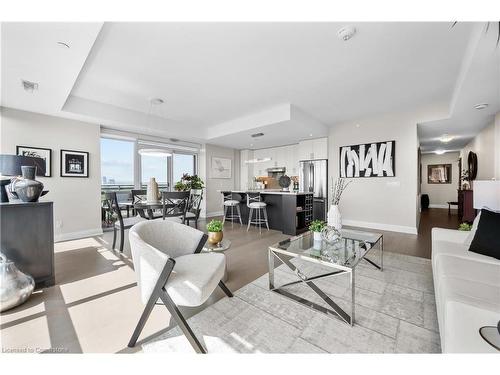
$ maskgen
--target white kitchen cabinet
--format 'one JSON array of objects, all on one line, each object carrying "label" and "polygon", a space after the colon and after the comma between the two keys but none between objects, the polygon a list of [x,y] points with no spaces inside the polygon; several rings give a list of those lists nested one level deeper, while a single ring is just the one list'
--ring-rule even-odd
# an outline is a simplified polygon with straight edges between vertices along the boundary
[{"label": "white kitchen cabinet", "polygon": [[278,147],[273,149],[274,156],[273,163],[272,162],[273,167],[286,167],[286,146],[282,147]]},{"label": "white kitchen cabinet", "polygon": [[313,149],[314,159],[327,159],[328,157],[328,138],[327,137],[323,138],[313,139]]},{"label": "white kitchen cabinet", "polygon": [[305,140],[299,142],[299,160],[310,160],[314,159],[314,157],[313,140]]},{"label": "white kitchen cabinet", "polygon": [[317,138],[319,139],[306,140],[299,142],[299,160],[304,160],[327,159],[328,157],[327,147],[328,143],[328,138]]},{"label": "white kitchen cabinet", "polygon": [[289,175],[296,176],[300,175],[299,174],[299,145],[297,144],[291,146],[290,169]]}]

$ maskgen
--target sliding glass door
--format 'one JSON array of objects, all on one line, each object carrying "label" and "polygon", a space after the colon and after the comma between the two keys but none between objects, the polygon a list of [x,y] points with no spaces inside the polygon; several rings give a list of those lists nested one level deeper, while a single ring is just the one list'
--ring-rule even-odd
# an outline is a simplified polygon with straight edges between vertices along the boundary
[{"label": "sliding glass door", "polygon": [[101,137],[101,183],[103,191],[111,191],[130,190],[134,188],[145,188],[153,176],[162,190],[171,190],[176,182],[180,181],[184,174],[192,175],[197,174],[197,153],[188,151],[171,149],[168,144],[131,139],[114,138],[110,137]]},{"label": "sliding glass door", "polygon": [[155,178],[156,181],[161,189],[167,189],[172,185],[169,176],[170,174],[171,156],[161,155],[151,155],[144,154],[140,155],[141,163],[141,186],[146,187],[151,178]]}]

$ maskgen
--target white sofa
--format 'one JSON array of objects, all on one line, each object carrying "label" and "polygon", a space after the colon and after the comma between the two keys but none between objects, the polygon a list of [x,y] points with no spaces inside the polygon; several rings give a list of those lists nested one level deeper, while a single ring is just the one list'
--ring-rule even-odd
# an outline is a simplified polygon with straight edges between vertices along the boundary
[{"label": "white sofa", "polygon": [[432,228],[432,265],[436,303],[442,351],[446,353],[478,353],[499,352],[483,340],[479,333],[479,328],[486,325],[495,326],[500,318],[500,261],[494,258],[467,251],[469,246],[466,242],[469,232],[438,228]]}]

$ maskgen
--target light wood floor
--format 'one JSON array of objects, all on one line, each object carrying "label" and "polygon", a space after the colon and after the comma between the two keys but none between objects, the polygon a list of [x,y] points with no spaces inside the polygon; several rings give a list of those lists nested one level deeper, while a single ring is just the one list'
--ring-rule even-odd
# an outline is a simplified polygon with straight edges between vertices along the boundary
[{"label": "light wood floor", "polygon": [[[1,343],[3,350],[40,351],[50,350],[75,353],[90,352],[134,352],[138,349],[129,349],[126,345],[143,309],[136,284],[127,240],[123,254],[109,249],[113,234],[107,232],[103,236],[58,243],[55,247],[56,286],[36,291],[26,303],[0,315]],[[224,236],[232,241],[232,246],[226,253],[228,275],[227,286],[234,291],[254,280],[267,272],[267,247],[288,237],[277,231],[263,231],[261,236],[254,227],[249,232],[238,224],[226,224]],[[430,228],[437,222],[439,226],[456,228],[458,221],[447,216],[447,210],[432,209],[422,215],[421,232],[418,236],[383,231],[385,250],[430,258]],[[164,306],[156,306],[140,339],[154,336],[167,330],[171,321],[169,315]],[[206,304],[210,304],[225,296],[218,288]],[[183,310],[184,315],[191,316],[204,307]],[[200,228],[204,228],[205,222],[201,221]]]}]

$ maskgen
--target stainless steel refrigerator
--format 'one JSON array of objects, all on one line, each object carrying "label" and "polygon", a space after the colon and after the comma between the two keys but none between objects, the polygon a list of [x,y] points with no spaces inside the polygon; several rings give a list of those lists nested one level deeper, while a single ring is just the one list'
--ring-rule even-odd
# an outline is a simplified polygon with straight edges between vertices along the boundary
[{"label": "stainless steel refrigerator", "polygon": [[313,192],[313,220],[322,220],[326,221],[328,201],[328,160],[311,160],[309,161],[301,161],[299,168],[299,187],[300,191],[309,192]]}]

